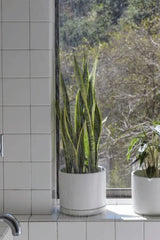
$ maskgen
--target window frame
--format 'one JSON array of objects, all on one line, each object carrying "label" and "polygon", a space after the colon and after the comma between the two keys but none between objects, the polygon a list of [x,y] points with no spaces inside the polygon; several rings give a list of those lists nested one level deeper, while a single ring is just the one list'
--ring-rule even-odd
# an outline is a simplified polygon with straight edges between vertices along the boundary
[{"label": "window frame", "polygon": [[[54,42],[55,48],[55,78],[56,100],[59,100],[60,91],[59,90],[59,69],[60,71],[59,62],[60,62],[59,55],[59,0],[55,0],[55,44]],[[56,115],[56,195],[58,200],[59,198],[59,178],[60,160],[60,138],[59,129],[60,127],[58,118]],[[106,197],[110,199],[130,199],[131,197],[131,188],[106,188]]]}]

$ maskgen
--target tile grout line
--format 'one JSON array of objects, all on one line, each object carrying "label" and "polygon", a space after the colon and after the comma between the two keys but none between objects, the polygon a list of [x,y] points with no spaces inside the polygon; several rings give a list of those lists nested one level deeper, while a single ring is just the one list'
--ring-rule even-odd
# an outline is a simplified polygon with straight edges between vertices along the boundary
[{"label": "tile grout line", "polygon": [[[31,50],[30,52],[31,44],[31,21],[30,23],[31,17],[30,2],[30,0],[29,1],[29,51],[28,49],[29,53],[29,89],[30,89],[29,93],[30,97],[29,95],[30,103],[30,158],[31,164],[30,169],[31,173],[30,178],[31,176],[31,183],[30,194],[31,192],[30,201],[31,201],[30,204],[30,213],[32,214],[33,209],[31,208],[33,208],[32,203],[32,139],[31,135],[32,137],[31,133],[32,129],[31,128]],[[28,235],[29,237],[29,232]]]},{"label": "tile grout line", "polygon": [[58,240],[58,236],[59,238],[58,233],[58,217],[56,223],[57,229],[56,234],[57,232],[56,236],[57,234],[57,240]]},{"label": "tile grout line", "polygon": [[4,113],[3,98],[3,87],[4,83],[3,80],[4,82],[3,75],[3,53],[2,55],[3,51],[2,53],[3,43],[3,33],[2,26],[3,28],[2,19],[2,12],[3,14],[2,8],[3,8],[2,4],[2,0],[1,1],[1,69],[2,85],[2,127],[3,143],[3,157],[2,155],[3,161],[3,212],[5,208],[4,199],[4,193],[5,195],[4,186]]},{"label": "tile grout line", "polygon": [[29,217],[28,222],[28,239],[27,240],[31,239],[30,238],[29,234],[30,236],[30,218],[32,217]]},{"label": "tile grout line", "polygon": [[116,240],[116,219],[114,219],[114,239]]},{"label": "tile grout line", "polygon": [[86,218],[85,225],[85,240],[87,240],[87,220]]},{"label": "tile grout line", "polygon": [[42,49],[38,48],[40,49],[36,48],[38,49],[34,48],[33,49],[31,48],[5,48],[1,49],[2,52],[6,52],[11,51],[12,52],[19,51],[17,52],[21,51],[28,52],[29,50],[36,51],[34,52],[39,51],[47,51],[47,52],[51,51],[51,49],[45,48],[40,48]]},{"label": "tile grout line", "polygon": [[31,22],[32,23],[52,23],[52,21],[48,21],[46,20],[47,21],[43,20],[39,20],[35,21],[31,20],[25,20],[27,21],[23,20],[12,20],[14,21],[10,20],[0,20],[0,22],[5,23],[27,23]]},{"label": "tile grout line", "polygon": [[145,240],[145,222],[143,220],[143,240]]}]

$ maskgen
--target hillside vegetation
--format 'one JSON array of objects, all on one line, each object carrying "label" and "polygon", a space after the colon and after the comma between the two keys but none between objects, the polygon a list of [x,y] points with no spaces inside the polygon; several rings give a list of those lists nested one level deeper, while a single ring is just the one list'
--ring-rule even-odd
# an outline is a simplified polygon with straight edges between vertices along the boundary
[{"label": "hillside vegetation", "polygon": [[80,62],[85,52],[88,56],[92,65],[95,57],[99,52],[99,59],[97,73],[96,92],[104,120],[99,158],[100,163],[107,167],[107,187],[130,187],[130,172],[127,166],[126,157],[127,148],[131,135],[138,133],[137,126],[142,123],[160,119],[160,0],[64,0],[60,0],[60,21],[59,26],[60,44],[61,66],[70,94],[70,100],[74,99],[76,89],[73,70],[73,54],[77,55]]}]

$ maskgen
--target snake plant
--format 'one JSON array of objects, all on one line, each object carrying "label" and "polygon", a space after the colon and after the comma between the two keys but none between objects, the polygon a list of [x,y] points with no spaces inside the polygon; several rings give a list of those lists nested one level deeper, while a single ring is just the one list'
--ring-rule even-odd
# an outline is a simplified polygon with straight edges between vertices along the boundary
[{"label": "snake plant", "polygon": [[146,127],[143,126],[141,133],[137,136],[132,139],[129,146],[127,154],[127,158],[128,162],[132,157],[132,161],[130,165],[135,165],[138,161],[140,166],[144,171],[145,175],[149,178],[156,177],[160,177],[160,172],[159,168],[160,164],[160,127],[159,122],[158,124],[146,126]]},{"label": "snake plant", "polygon": [[67,90],[62,73],[60,73],[60,91],[62,99],[62,105],[60,108],[60,104],[57,104],[57,112],[60,123],[60,127],[61,133],[66,166],[65,171],[68,173],[90,173],[98,171],[98,151],[101,133],[102,127],[102,123],[100,110],[97,103],[95,91],[95,82],[97,63],[97,58],[90,74],[86,58],[84,55],[82,65],[82,70],[78,63],[76,57],[74,57],[74,71],[78,86],[78,90],[75,99],[75,103],[74,116],[71,116],[69,96],[68,95]]}]

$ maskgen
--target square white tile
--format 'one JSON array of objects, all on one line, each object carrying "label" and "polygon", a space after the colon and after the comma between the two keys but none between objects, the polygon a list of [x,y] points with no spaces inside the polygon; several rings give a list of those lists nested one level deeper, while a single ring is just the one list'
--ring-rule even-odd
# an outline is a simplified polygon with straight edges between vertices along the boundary
[{"label": "square white tile", "polygon": [[115,221],[111,222],[88,222],[87,225],[87,240],[104,240],[108,239],[111,240],[115,240],[115,239],[114,222]]},{"label": "square white tile", "polygon": [[[0,24],[0,50],[2,48],[2,24]],[[1,10],[1,6],[0,6],[0,10]],[[1,1],[0,1],[0,4],[1,4]],[[1,16],[1,13],[0,13],[0,16]],[[1,19],[1,18],[0,18]],[[1,20],[0,20],[1,21]]]},{"label": "square white tile", "polygon": [[138,240],[142,240],[143,238],[143,222],[128,222],[122,221],[124,222],[116,222],[116,240],[136,240],[134,239]]},{"label": "square white tile", "polygon": [[31,132],[34,133],[50,133],[51,131],[51,112],[50,107],[45,106],[43,107],[31,107]]},{"label": "square white tile", "polygon": [[2,17],[3,21],[29,21],[29,0],[2,0]]},{"label": "square white tile", "polygon": [[1,67],[2,63],[2,51],[0,49],[0,78],[2,78],[2,65]]},{"label": "square white tile", "polygon": [[0,77],[0,107],[2,104],[2,79]]},{"label": "square white tile", "polygon": [[18,161],[23,162],[30,161],[30,136],[28,135],[4,135],[4,161]]},{"label": "square white tile", "polygon": [[50,33],[51,28],[50,27],[51,23],[47,22],[46,23],[42,22],[36,23],[31,22],[31,49],[51,49],[52,37],[51,31]]},{"label": "square white tile", "polygon": [[2,24],[3,38],[3,42],[2,40],[3,45],[3,49],[29,49],[29,23],[15,22],[3,22]]},{"label": "square white tile", "polygon": [[0,133],[2,133],[2,107],[0,107]]},{"label": "square white tile", "polygon": [[26,190],[31,189],[31,164],[29,163],[4,163],[4,188],[10,190],[16,189],[16,190],[20,189],[22,190]]},{"label": "square white tile", "polygon": [[3,190],[0,190],[0,212],[3,212]]},{"label": "square white tile", "polygon": [[21,228],[22,230],[22,234],[20,236],[14,237],[14,240],[28,240],[28,236],[29,226],[28,228],[29,223],[25,222],[20,222]]},{"label": "square white tile", "polygon": [[49,78],[32,78],[31,81],[31,105],[50,105],[51,103],[50,95],[51,89],[51,79]]},{"label": "square white tile", "polygon": [[49,135],[31,135],[31,152],[32,162],[36,161],[40,161],[44,162],[47,161],[51,161],[51,136]]},{"label": "square white tile", "polygon": [[29,239],[32,240],[49,240],[53,239],[57,240],[57,224],[54,222],[30,222],[29,225]]},{"label": "square white tile", "polygon": [[4,193],[4,212],[9,212],[13,214],[31,214],[31,191],[24,191],[18,190],[20,191],[12,190],[5,190]]},{"label": "square white tile", "polygon": [[1,6],[2,7],[1,1],[2,3],[2,0],[1,0],[0,1],[0,20],[2,16],[1,17],[2,10]]},{"label": "square white tile", "polygon": [[53,210],[53,205],[52,194],[52,190],[49,191],[45,190],[33,190],[32,193],[32,214],[51,214]]},{"label": "square white tile", "polygon": [[31,52],[31,75],[32,79],[34,77],[51,77],[52,60],[51,51],[43,50],[34,50],[32,51]]},{"label": "square white tile", "polygon": [[32,189],[46,189],[48,190],[52,189],[52,184],[51,167],[51,163],[32,163]]},{"label": "square white tile", "polygon": [[3,82],[3,104],[6,105],[30,105],[30,79],[4,79]]},{"label": "square white tile", "polygon": [[51,6],[51,0],[30,0],[30,13],[31,21],[47,21],[51,20],[50,10]]},{"label": "square white tile", "polygon": [[29,51],[19,50],[15,51],[3,51],[3,77],[8,78],[17,78],[17,77],[21,78],[25,77],[29,77]]},{"label": "square white tile", "polygon": [[67,240],[65,239],[74,240],[86,240],[86,228],[85,224],[87,223],[83,222],[58,222],[58,240]]},{"label": "square white tile", "polygon": [[0,190],[3,190],[3,164],[4,163],[0,162]]},{"label": "square white tile", "polygon": [[145,222],[145,240],[159,240],[160,236],[159,238],[160,234],[160,222]]},{"label": "square white tile", "polygon": [[17,133],[15,134],[22,133],[30,133],[30,108],[28,107],[4,107],[3,110],[4,128],[4,133]]}]

